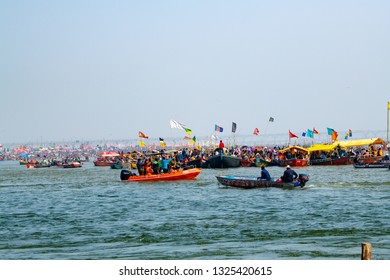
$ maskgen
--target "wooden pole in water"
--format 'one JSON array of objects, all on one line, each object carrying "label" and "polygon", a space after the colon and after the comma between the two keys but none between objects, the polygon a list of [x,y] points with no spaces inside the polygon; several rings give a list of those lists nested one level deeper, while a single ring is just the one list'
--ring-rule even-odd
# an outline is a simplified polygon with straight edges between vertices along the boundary
[{"label": "wooden pole in water", "polygon": [[371,260],[372,256],[372,245],[369,243],[364,242],[363,244],[362,242],[362,249],[361,256],[361,260]]}]

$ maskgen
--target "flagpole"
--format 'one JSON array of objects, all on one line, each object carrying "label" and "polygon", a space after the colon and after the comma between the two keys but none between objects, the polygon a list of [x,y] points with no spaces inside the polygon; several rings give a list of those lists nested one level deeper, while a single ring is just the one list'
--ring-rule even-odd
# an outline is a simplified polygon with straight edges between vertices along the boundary
[{"label": "flagpole", "polygon": [[[390,102],[388,102],[388,106],[387,111],[388,112],[387,117],[387,146],[389,143],[389,122],[390,106]],[[390,148],[388,147],[387,147],[388,149]]]},{"label": "flagpole", "polygon": [[390,106],[390,101],[388,101],[387,112],[388,112],[387,115],[387,142],[386,140],[387,144],[386,146],[387,150],[387,154],[388,153],[390,149],[389,136],[389,122]]}]

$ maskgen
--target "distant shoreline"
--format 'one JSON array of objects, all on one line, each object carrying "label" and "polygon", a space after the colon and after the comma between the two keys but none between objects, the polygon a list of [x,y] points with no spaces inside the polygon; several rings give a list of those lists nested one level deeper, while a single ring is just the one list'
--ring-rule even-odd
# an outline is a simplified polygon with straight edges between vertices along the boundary
[{"label": "distant shoreline", "polygon": [[[2,145],[0,151],[5,148],[10,148],[21,145],[30,146],[70,145],[130,145],[134,146],[138,145],[139,138],[119,139],[102,139],[86,140],[81,138],[79,139],[30,141],[24,141],[5,143],[0,142]],[[270,134],[257,136],[248,134],[244,135],[238,133],[234,134],[228,132],[226,133],[218,133],[217,135],[218,139],[222,139],[225,143],[230,144],[234,143],[239,146],[248,145],[252,146],[255,145],[265,146],[280,145],[287,145],[289,141],[288,133]],[[296,132],[299,138],[290,139],[290,144],[303,145],[310,145],[314,143],[326,143],[331,142],[330,136],[323,132],[313,138],[305,137],[301,136],[301,133]],[[352,136],[347,139],[356,139],[379,138],[386,140],[387,134],[386,130],[374,131],[354,131]],[[164,139],[168,146],[175,144],[184,144],[188,143],[188,140],[184,140],[184,134],[183,137],[166,137]],[[203,144],[211,140],[211,135],[207,136],[196,136],[197,140],[196,143]],[[148,145],[159,145],[159,137],[143,140]],[[344,137],[345,133],[339,132],[338,140],[345,140]]]}]

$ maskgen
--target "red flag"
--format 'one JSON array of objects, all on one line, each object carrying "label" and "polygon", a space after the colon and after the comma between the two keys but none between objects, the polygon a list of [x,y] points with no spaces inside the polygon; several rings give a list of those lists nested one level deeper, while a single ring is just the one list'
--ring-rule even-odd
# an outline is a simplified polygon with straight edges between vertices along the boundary
[{"label": "red flag", "polygon": [[297,138],[299,137],[294,134],[289,130],[289,136],[290,140],[292,138]]},{"label": "red flag", "polygon": [[315,134],[319,134],[319,133],[314,127],[313,129],[313,133]]},{"label": "red flag", "polygon": [[258,135],[259,133],[259,129],[257,128],[255,128],[253,133],[254,135]]},{"label": "red flag", "polygon": [[139,138],[143,138],[148,139],[149,137],[145,135],[145,134],[140,131],[139,130],[138,136],[139,134]]}]

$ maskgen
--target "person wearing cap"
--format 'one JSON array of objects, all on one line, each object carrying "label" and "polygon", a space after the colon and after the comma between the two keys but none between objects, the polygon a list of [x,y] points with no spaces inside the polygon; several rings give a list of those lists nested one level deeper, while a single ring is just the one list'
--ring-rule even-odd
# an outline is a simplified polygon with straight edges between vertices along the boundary
[{"label": "person wearing cap", "polygon": [[290,165],[287,165],[286,170],[284,172],[283,176],[281,178],[283,182],[293,182],[294,179],[297,179],[298,175],[293,169],[291,169]]},{"label": "person wearing cap", "polygon": [[261,166],[261,180],[270,181],[271,181],[271,178],[269,173],[265,168],[264,164],[262,165]]}]

